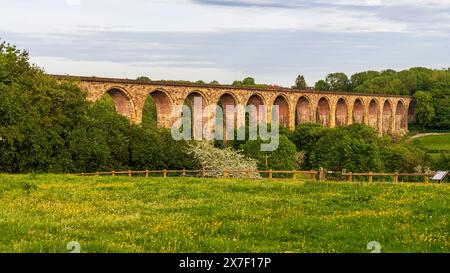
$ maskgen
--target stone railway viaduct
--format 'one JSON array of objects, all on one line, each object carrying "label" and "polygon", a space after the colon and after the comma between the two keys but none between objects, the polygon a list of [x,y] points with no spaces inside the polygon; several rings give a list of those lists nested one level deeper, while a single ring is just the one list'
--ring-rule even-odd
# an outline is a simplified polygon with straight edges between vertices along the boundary
[{"label": "stone railway viaduct", "polygon": [[331,128],[342,125],[349,125],[355,123],[362,123],[375,128],[380,134],[403,135],[408,132],[408,120],[413,118],[413,104],[411,98],[406,96],[349,93],[343,92],[328,92],[309,90],[296,90],[285,88],[253,88],[216,85],[183,84],[170,82],[144,81],[93,77],[60,76],[54,75],[61,81],[74,80],[82,89],[87,91],[89,101],[95,101],[99,99],[106,93],[110,95],[115,103],[116,111],[126,116],[133,122],[138,124],[142,122],[143,109],[148,96],[152,97],[157,107],[157,126],[170,127],[176,119],[170,117],[173,107],[177,105],[183,105],[186,100],[191,101],[196,97],[201,98],[203,106],[222,104],[222,106],[231,105],[253,105],[257,107],[261,105],[268,106],[267,117],[257,117],[270,122],[272,105],[279,105],[280,123],[292,129],[299,124],[314,122]]}]

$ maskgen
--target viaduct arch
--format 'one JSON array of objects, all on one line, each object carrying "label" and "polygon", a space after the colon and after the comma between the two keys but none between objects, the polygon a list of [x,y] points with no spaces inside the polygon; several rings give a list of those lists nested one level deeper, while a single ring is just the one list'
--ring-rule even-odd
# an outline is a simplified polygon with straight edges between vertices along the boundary
[{"label": "viaduct arch", "polygon": [[[314,122],[331,128],[356,123],[369,125],[374,128],[381,134],[403,135],[408,132],[408,120],[414,118],[412,98],[405,96],[349,93],[343,92],[326,92],[311,90],[294,90],[286,88],[248,88],[220,85],[205,85],[133,80],[91,77],[61,76],[53,76],[62,81],[73,80],[83,89],[87,91],[89,100],[96,101],[106,93],[110,95],[115,103],[116,111],[126,116],[133,122],[138,124],[142,122],[143,107],[148,95],[152,97],[156,105],[157,113],[157,125],[163,127],[170,127],[176,119],[170,116],[173,108],[197,97],[201,98],[203,107],[211,107],[213,104],[255,106],[253,111],[257,111],[257,118],[270,122],[273,106],[279,106],[280,124],[292,129],[300,124]],[[267,105],[267,112],[263,113],[259,111],[259,106]],[[235,117],[226,117],[229,123]]]}]

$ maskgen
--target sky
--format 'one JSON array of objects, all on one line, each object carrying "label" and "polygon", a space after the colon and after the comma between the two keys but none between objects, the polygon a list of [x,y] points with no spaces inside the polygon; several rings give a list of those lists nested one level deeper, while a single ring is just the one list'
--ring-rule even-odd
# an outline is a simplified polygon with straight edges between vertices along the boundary
[{"label": "sky", "polygon": [[126,78],[132,79],[144,75],[156,80],[161,79],[219,81],[224,84],[249,76],[254,77],[258,83],[276,84],[283,86],[292,86],[298,74],[304,75],[309,85],[333,72],[344,72],[350,75],[358,71],[392,69],[400,70],[418,66],[440,69],[450,67],[450,0],[309,0],[110,0],[0,0],[2,14],[0,18],[0,39],[30,51],[31,61],[52,74]]}]

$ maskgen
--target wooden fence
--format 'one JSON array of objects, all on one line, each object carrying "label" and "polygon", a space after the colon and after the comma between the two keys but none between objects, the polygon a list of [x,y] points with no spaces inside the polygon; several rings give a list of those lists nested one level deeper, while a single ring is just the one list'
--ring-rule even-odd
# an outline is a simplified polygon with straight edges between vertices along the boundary
[{"label": "wooden fence", "polygon": [[[178,175],[184,177],[190,175],[194,175],[202,177],[207,176],[208,170],[154,170],[134,171],[130,170],[126,171],[97,172],[93,173],[80,173],[76,175],[85,176],[103,176],[107,175],[111,176],[122,175],[126,175],[130,177],[134,175],[141,175],[148,177],[152,174],[159,174],[165,178],[171,175]],[[256,171],[252,170],[230,170],[224,169],[222,176],[225,178],[235,173],[246,174],[247,177],[251,177],[251,175],[256,173],[260,175],[265,174],[266,178],[273,179],[275,174],[283,174],[292,175],[292,179],[297,179],[299,175],[307,175],[309,179],[314,179],[320,181],[325,181],[327,172],[322,168],[318,171],[314,170],[306,171],[286,171],[264,170],[260,170]],[[393,177],[394,184],[399,182],[399,177],[423,177],[424,183],[429,183],[430,177],[434,177],[434,173],[374,173],[370,172],[366,173],[355,173],[345,171],[337,172],[349,182],[353,182],[354,177],[367,177],[367,182],[373,182],[375,177]]]},{"label": "wooden fence", "polygon": [[342,172],[342,176],[347,178],[346,179],[350,182],[352,182],[354,177],[357,176],[362,177],[360,176],[367,177],[367,182],[373,182],[373,178],[376,177],[393,177],[394,183],[398,183],[399,181],[399,177],[423,177],[425,183],[429,183],[429,179],[434,176],[434,174],[428,173],[397,173],[399,172],[391,173],[371,173],[373,172],[365,173],[358,173],[346,172]]},{"label": "wooden fence", "polygon": [[[127,171],[118,171],[104,172],[86,173],[82,173],[76,174],[82,176],[103,176],[107,175],[111,176],[122,175],[126,175],[130,176],[137,175],[143,175],[148,178],[152,174],[161,174],[165,178],[172,174],[177,174],[181,176],[187,176],[191,174],[205,177],[209,171],[207,170],[153,170],[135,171],[129,170]],[[292,175],[292,179],[296,179],[299,174],[307,175],[311,179],[316,179],[323,180],[320,178],[325,176],[319,174],[319,171],[312,170],[310,171],[287,171],[265,170],[230,170],[224,169],[222,175],[224,178],[228,177],[232,174],[238,173],[247,175],[249,178],[253,174],[266,174],[270,180],[273,178],[274,174],[285,174]]]}]

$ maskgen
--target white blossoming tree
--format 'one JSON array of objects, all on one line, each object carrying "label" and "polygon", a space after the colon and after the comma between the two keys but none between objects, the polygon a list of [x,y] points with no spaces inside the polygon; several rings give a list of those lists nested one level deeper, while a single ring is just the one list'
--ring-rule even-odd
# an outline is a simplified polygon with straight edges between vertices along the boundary
[{"label": "white blossoming tree", "polygon": [[231,148],[220,149],[207,142],[197,142],[197,143],[189,145],[188,149],[188,153],[193,155],[195,158],[201,165],[205,171],[204,175],[208,177],[213,177],[215,178],[224,176],[224,171],[225,169],[228,177],[237,178],[259,178],[260,176],[257,170],[257,161],[246,157],[239,152],[234,150]]}]

